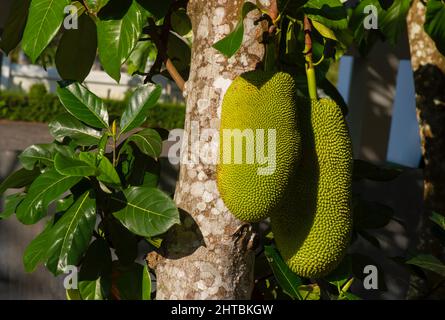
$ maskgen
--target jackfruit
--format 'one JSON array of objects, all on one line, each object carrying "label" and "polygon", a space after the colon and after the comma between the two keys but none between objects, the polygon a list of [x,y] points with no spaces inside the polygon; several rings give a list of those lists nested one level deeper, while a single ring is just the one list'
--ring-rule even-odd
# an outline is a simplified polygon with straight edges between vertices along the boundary
[{"label": "jackfruit", "polygon": [[334,101],[326,99],[299,104],[299,117],[301,121],[302,135],[302,160],[281,209],[276,211],[271,217],[272,229],[277,247],[285,261],[292,271],[301,276],[311,278],[320,278],[334,270],[341,261],[345,253],[349,243],[352,228],[351,195],[352,172],[353,164],[351,143],[347,126],[340,108]]},{"label": "jackfruit", "polygon": [[254,222],[264,219],[279,207],[283,199],[290,180],[300,159],[301,144],[300,131],[297,125],[296,100],[296,86],[294,78],[287,73],[282,72],[274,73],[262,71],[253,71],[242,74],[234,80],[224,96],[221,113],[219,161],[217,168],[217,186],[224,203],[234,216],[243,221]]}]

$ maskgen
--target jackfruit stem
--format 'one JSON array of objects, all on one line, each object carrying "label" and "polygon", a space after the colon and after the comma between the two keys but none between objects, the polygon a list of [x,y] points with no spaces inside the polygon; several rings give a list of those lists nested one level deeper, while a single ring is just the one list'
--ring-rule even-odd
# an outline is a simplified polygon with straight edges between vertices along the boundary
[{"label": "jackfruit stem", "polygon": [[304,51],[306,63],[306,71],[308,86],[309,97],[314,100],[318,100],[317,92],[317,88],[315,72],[313,60],[312,43],[311,32],[312,30],[310,20],[307,16],[304,16],[304,21],[305,43],[305,49]]}]

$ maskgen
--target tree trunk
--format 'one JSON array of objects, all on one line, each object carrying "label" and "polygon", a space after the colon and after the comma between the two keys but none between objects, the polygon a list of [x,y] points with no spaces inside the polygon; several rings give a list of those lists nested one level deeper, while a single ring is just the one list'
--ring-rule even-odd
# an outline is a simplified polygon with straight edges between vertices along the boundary
[{"label": "tree trunk", "polygon": [[439,257],[444,255],[444,248],[435,240],[431,233],[431,222],[429,218],[433,210],[445,215],[445,57],[440,54],[431,38],[424,32],[424,27],[426,7],[420,0],[414,0],[407,19],[408,25],[408,32],[411,54],[411,61],[414,73],[416,93],[416,106],[425,165],[424,172],[424,214],[422,218],[421,234],[418,249],[422,251],[432,253]]},{"label": "tree trunk", "polygon": [[[181,161],[179,178],[175,195],[175,201],[181,211],[182,224],[170,230],[159,252],[148,257],[149,266],[155,269],[157,277],[157,299],[249,299],[252,291],[254,258],[252,247],[255,234],[250,227],[246,227],[230,213],[219,196],[216,184],[216,165],[211,161],[218,157],[219,142],[217,138],[211,134],[197,139],[194,135],[209,129],[218,132],[220,121],[222,99],[232,80],[238,75],[246,71],[254,69],[264,56],[264,46],[260,43],[265,25],[253,23],[260,15],[259,11],[252,11],[244,21],[245,31],[242,48],[234,57],[228,59],[211,46],[233,30],[239,19],[243,1],[211,0],[190,0],[188,10],[193,26],[193,39],[190,77],[186,83],[184,93],[187,103],[185,130],[185,138],[181,151],[181,159],[187,156],[197,162],[188,164]],[[200,151],[201,157],[195,157],[190,153]]]}]

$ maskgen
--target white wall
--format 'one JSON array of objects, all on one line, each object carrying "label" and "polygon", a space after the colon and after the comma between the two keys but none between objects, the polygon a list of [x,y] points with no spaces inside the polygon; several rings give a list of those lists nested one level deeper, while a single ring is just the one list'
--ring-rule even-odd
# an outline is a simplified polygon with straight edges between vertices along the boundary
[{"label": "white wall", "polygon": [[[57,82],[60,78],[57,72],[56,68],[48,68],[46,71],[43,67],[36,65],[18,64],[12,63],[8,57],[3,57],[0,86],[0,90],[20,90],[29,91],[30,87],[37,83],[43,83],[49,91],[54,93],[57,87]],[[103,71],[92,70],[84,82],[86,86],[99,97],[119,100],[123,99],[125,94],[128,90],[141,84],[144,79],[140,76],[131,76],[126,73],[121,73],[121,80],[119,84]],[[162,101],[183,102],[182,94],[175,84],[162,76],[158,76],[153,79],[162,85],[164,89]]]}]

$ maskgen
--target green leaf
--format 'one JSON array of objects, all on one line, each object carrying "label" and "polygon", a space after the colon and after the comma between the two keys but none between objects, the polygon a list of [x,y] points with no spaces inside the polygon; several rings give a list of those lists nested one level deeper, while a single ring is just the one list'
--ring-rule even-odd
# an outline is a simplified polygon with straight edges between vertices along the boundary
[{"label": "green leaf", "polygon": [[298,287],[298,290],[302,298],[302,300],[320,300],[320,294],[321,296],[320,287],[317,285],[319,284],[312,284],[308,285],[302,285]]},{"label": "green leaf", "polygon": [[160,163],[154,159],[141,152],[135,144],[127,144],[122,147],[123,149],[119,151],[121,153],[120,161],[117,168],[122,175],[122,181],[125,181],[127,185],[135,186],[156,187],[158,186],[160,175]]},{"label": "green leaf", "polygon": [[74,301],[82,300],[80,293],[78,289],[67,289],[66,292],[66,299],[69,301],[73,300]]},{"label": "green leaf", "polygon": [[22,43],[23,50],[31,59],[34,64],[37,59],[58,32],[64,19],[64,8],[71,3],[69,0],[32,0],[30,6],[28,18],[24,32]]},{"label": "green leaf", "polygon": [[433,256],[428,254],[421,254],[405,262],[408,264],[415,265],[423,269],[431,271],[441,276],[441,277],[445,277],[445,266],[440,260]]},{"label": "green leaf", "polygon": [[90,191],[87,191],[80,197],[76,201],[73,205],[53,226],[48,236],[48,240],[49,246],[47,247],[48,257],[46,264],[47,268],[55,275],[62,273],[68,265],[77,265],[80,259],[88,247],[92,236],[96,221],[96,204],[95,199],[91,198]]},{"label": "green leaf", "polygon": [[160,19],[164,18],[174,0],[164,0],[160,1],[146,0],[137,0],[138,3],[146,10],[158,19]]},{"label": "green leaf", "polygon": [[156,56],[157,50],[155,46],[152,42],[148,41],[141,41],[137,43],[135,48],[132,52],[126,63],[128,67],[128,74],[132,75],[137,72],[142,73],[147,72],[147,67],[150,61],[154,61]]},{"label": "green leaf", "polygon": [[191,21],[188,15],[187,14],[186,10],[182,9],[178,9],[180,10],[174,11],[171,15],[171,24],[173,31],[182,36],[186,35],[192,30],[192,26]]},{"label": "green leaf", "polygon": [[[115,80],[119,83],[121,75],[121,66],[127,59],[135,47],[141,34],[144,21],[144,16],[139,6],[136,1],[132,1],[131,5],[122,17],[101,17],[97,24],[99,57],[102,65],[106,72]],[[122,3],[123,7],[126,4]]]},{"label": "green leaf", "polygon": [[95,167],[84,161],[76,159],[72,157],[67,157],[60,154],[56,154],[54,161],[54,167],[60,174],[68,176],[83,177],[94,176],[97,170]]},{"label": "green leaf", "polygon": [[22,38],[26,23],[30,6],[31,0],[16,0],[12,2],[11,7],[5,26],[1,35],[0,48],[8,55],[11,51],[17,47],[20,42]]},{"label": "green leaf", "polygon": [[426,20],[424,26],[426,32],[434,41],[438,50],[445,56],[445,3],[440,0],[429,0],[427,3]]},{"label": "green leaf", "polygon": [[304,11],[308,16],[312,20],[321,23],[327,27],[333,29],[346,29],[348,26],[347,12],[340,0],[309,0],[304,6]]},{"label": "green leaf", "polygon": [[[168,37],[167,54],[170,59],[177,70],[185,80],[188,79],[191,59],[191,49],[189,45],[183,38],[178,36],[171,32]],[[172,78],[167,71],[161,73],[168,78]]]},{"label": "green leaf", "polygon": [[141,300],[151,300],[151,278],[150,273],[148,269],[147,265],[144,265],[142,279],[142,295]]},{"label": "green leaf", "polygon": [[379,166],[362,160],[354,159],[353,177],[355,180],[366,179],[385,182],[386,181],[390,181],[395,179],[403,173],[403,171],[400,167],[388,166],[390,165]]},{"label": "green leaf", "polygon": [[232,57],[239,49],[241,47],[244,34],[244,20],[248,13],[253,10],[258,8],[256,5],[250,2],[245,2],[242,9],[242,13],[240,19],[235,28],[230,34],[225,37],[214,44],[213,47],[222,53],[228,58]]},{"label": "green leaf", "polygon": [[95,13],[97,14],[109,1],[110,0],[85,0],[84,2],[90,12]]},{"label": "green leaf", "polygon": [[49,235],[54,222],[54,217],[48,221],[43,231],[33,240],[31,242],[26,248],[23,257],[23,261],[26,272],[30,273],[34,271],[39,263],[46,261],[48,247]]},{"label": "green leaf", "polygon": [[13,173],[6,178],[0,185],[0,195],[4,193],[8,189],[16,189],[24,187],[29,185],[40,175],[40,171],[37,169],[30,170],[24,169],[20,169]]},{"label": "green leaf", "polygon": [[395,46],[398,42],[398,38],[406,27],[406,21],[407,13],[410,7],[410,1],[404,0],[394,0],[394,1],[390,8],[386,11],[382,11],[382,13],[379,17],[379,27],[386,38],[391,44]]},{"label": "green leaf", "polygon": [[88,90],[88,89],[77,82],[59,82],[59,86],[57,89],[57,94],[65,109],[75,117],[90,126],[98,128],[108,128],[108,113],[104,103],[101,99]]},{"label": "green leaf", "polygon": [[317,21],[313,20],[312,23],[313,26],[323,37],[337,41],[338,41],[336,37],[334,32],[332,30],[321,23]]},{"label": "green leaf", "polygon": [[148,270],[141,265],[142,264],[134,263],[129,266],[122,266],[116,261],[113,265],[113,274],[118,274],[114,280],[115,289],[119,299],[124,300],[147,300],[147,296],[150,294],[145,290],[148,290],[150,285],[144,282],[149,281],[149,274],[145,271]]},{"label": "green leaf", "polygon": [[162,149],[162,139],[157,131],[153,129],[148,128],[138,132],[130,136],[127,140],[129,142],[134,142],[140,150],[142,152],[147,155],[156,159],[160,156]]},{"label": "green leaf", "polygon": [[113,218],[106,221],[109,233],[109,237],[121,264],[126,265],[132,264],[136,260],[138,251],[138,242],[135,235],[133,234],[127,229],[117,220]]},{"label": "green leaf", "polygon": [[[113,185],[120,185],[121,183],[119,176],[109,159],[107,157],[103,157],[100,161],[97,166],[99,172],[97,175],[97,179],[105,183]],[[97,158],[95,154],[86,152],[81,152],[79,155],[79,159],[90,164],[92,166],[96,166],[96,160]]]},{"label": "green leaf", "polygon": [[361,298],[349,292],[346,292],[342,293],[342,294],[345,300],[362,300]]},{"label": "green leaf", "polygon": [[106,240],[99,238],[94,241],[89,247],[82,262],[81,269],[79,273],[79,288],[80,294],[83,300],[102,300],[110,298],[111,286],[111,281],[112,259],[110,249]]},{"label": "green leaf", "polygon": [[433,222],[437,224],[438,226],[444,230],[445,230],[445,217],[439,213],[433,212],[431,217],[430,218]]},{"label": "green leaf", "polygon": [[51,169],[39,176],[31,185],[24,201],[18,206],[16,214],[19,221],[20,221],[24,224],[34,224],[46,215],[49,204],[80,181],[82,177],[73,177],[60,175],[55,169]]},{"label": "green leaf", "polygon": [[139,87],[134,91],[129,100],[127,106],[122,115],[120,122],[121,134],[125,133],[131,130],[140,126],[147,118],[147,111],[151,108],[156,105],[162,93],[162,87],[159,85],[148,84]]},{"label": "green leaf", "polygon": [[292,272],[283,260],[281,256],[275,248],[271,246],[265,246],[264,248],[266,257],[271,267],[277,281],[284,292],[294,299],[302,300],[301,294],[298,289],[302,284],[302,280],[299,276]]},{"label": "green leaf", "polygon": [[341,262],[338,267],[329,274],[324,279],[336,287],[340,293],[340,291],[341,287],[350,279],[352,272],[352,262],[351,257],[347,255]]},{"label": "green leaf", "polygon": [[50,133],[57,141],[62,142],[65,137],[70,137],[73,141],[81,146],[89,146],[96,145],[99,143],[101,136],[101,131],[89,127],[84,124],[69,114],[62,114],[56,118],[56,119],[49,123],[49,129]]},{"label": "green leaf", "polygon": [[57,200],[56,207],[56,211],[60,213],[68,210],[74,202],[74,198],[73,195],[70,195],[62,199]]},{"label": "green leaf", "polygon": [[33,145],[25,149],[18,157],[21,163],[25,169],[30,170],[34,169],[36,163],[42,164],[46,166],[53,166],[53,159],[54,155],[51,149],[51,144],[40,144],[38,145]]},{"label": "green leaf", "polygon": [[172,225],[180,223],[179,212],[175,204],[170,197],[158,189],[154,188],[140,187],[130,187],[124,191],[123,195],[113,195],[112,198],[121,209],[113,214],[127,229],[138,235],[145,237],[152,237],[166,232]]},{"label": "green leaf", "polygon": [[92,19],[88,15],[84,14],[78,18],[78,29],[70,29],[65,31],[59,43],[55,58],[57,69],[59,74],[62,79],[83,82],[88,75],[94,63],[97,49],[97,35],[96,26]]},{"label": "green leaf", "polygon": [[29,170],[33,170],[36,163],[41,166],[43,165],[49,167],[53,167],[54,158],[55,154],[60,153],[68,156],[73,154],[72,150],[67,146],[60,145],[54,143],[50,144],[45,144],[33,145],[24,150],[18,157],[21,163],[25,169]]},{"label": "green leaf", "polygon": [[9,195],[5,200],[5,204],[3,212],[0,213],[0,219],[6,219],[8,218],[15,213],[16,209],[21,202],[26,196],[25,194],[17,193],[18,194]]}]

